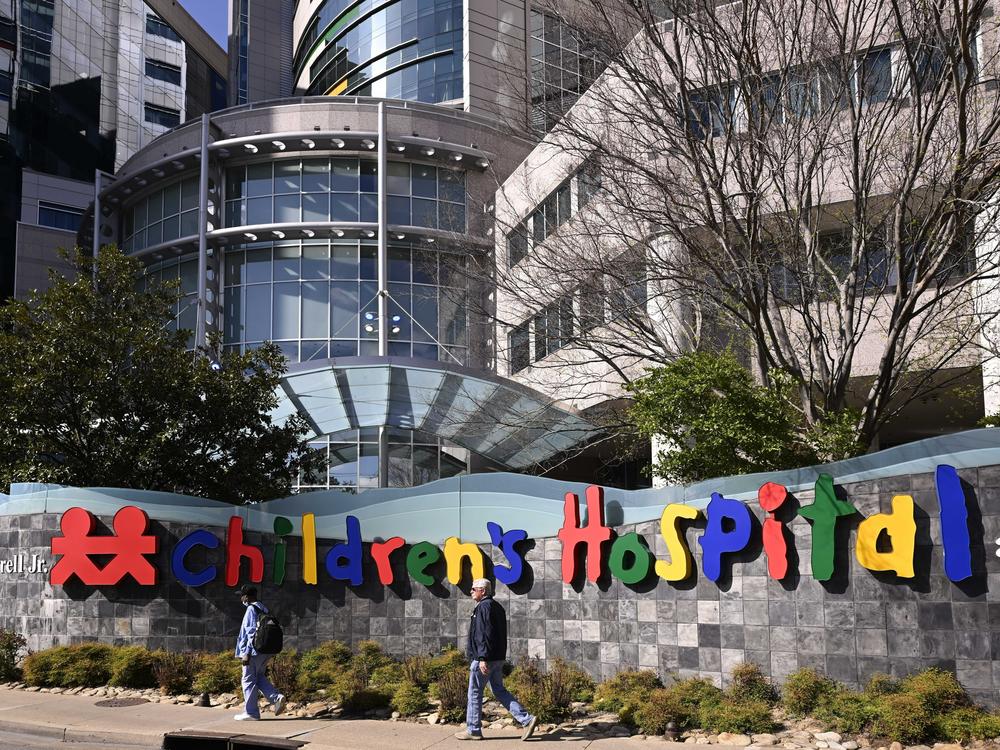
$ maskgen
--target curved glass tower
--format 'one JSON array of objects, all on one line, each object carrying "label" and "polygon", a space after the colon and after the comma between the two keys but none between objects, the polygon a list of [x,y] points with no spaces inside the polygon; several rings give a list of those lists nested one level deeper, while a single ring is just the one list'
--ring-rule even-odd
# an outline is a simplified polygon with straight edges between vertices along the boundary
[{"label": "curved glass tower", "polygon": [[293,76],[296,88],[310,95],[356,95],[385,97],[439,103],[458,101],[463,98],[463,1],[459,0],[322,0],[317,3],[300,3],[296,10],[293,39]]},{"label": "curved glass tower", "polygon": [[101,193],[81,240],[90,244],[96,215],[99,243],[116,242],[145,262],[147,276],[178,279],[182,293],[176,312],[176,325],[192,331],[191,347],[205,350],[219,336],[225,348],[245,350],[273,340],[290,361],[275,418],[298,411],[311,422],[313,447],[328,456],[329,470],[300,477],[299,489],[340,487],[353,493],[371,487],[410,486],[470,471],[527,468],[591,436],[592,427],[572,411],[492,373],[492,331],[483,302],[492,299],[488,276],[474,271],[492,247],[484,208],[492,198],[496,173],[508,174],[529,146],[505,134],[489,119],[418,103],[337,97],[316,97],[263,103],[223,110],[168,132],[131,158]]}]

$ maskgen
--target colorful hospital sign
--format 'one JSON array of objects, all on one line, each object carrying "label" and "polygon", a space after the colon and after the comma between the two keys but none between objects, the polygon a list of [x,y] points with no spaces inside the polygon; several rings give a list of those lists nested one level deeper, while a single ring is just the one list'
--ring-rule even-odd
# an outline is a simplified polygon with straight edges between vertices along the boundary
[{"label": "colorful hospital sign", "polygon": [[[608,573],[630,586],[654,576],[670,582],[682,582],[692,576],[693,560],[682,525],[705,523],[699,539],[703,574],[713,582],[721,580],[727,560],[754,547],[756,520],[746,503],[714,493],[704,512],[687,504],[668,504],[662,511],[659,529],[667,551],[667,559],[656,559],[642,536],[634,532],[618,534],[606,524],[603,489],[594,485],[585,490],[586,520],[581,522],[579,496],[568,492],[564,498],[563,525],[557,535],[562,544],[562,580],[569,584],[583,577],[595,583]],[[51,538],[51,551],[58,559],[49,572],[51,584],[64,584],[72,577],[89,586],[116,585],[128,575],[139,585],[156,585],[159,572],[150,557],[158,551],[159,539],[150,530],[147,514],[135,506],[124,506],[114,516],[112,535],[95,535],[95,517],[84,508],[72,507],[61,516],[61,535]],[[360,519],[347,515],[344,541],[336,541],[322,557],[327,577],[360,587],[373,567],[380,584],[388,586],[396,582],[392,560],[402,561],[411,580],[429,587],[438,583],[437,565],[443,558],[445,577],[454,585],[485,575],[486,558],[478,545],[450,536],[441,547],[425,541],[410,542],[398,536],[364,545]],[[224,541],[207,529],[196,529],[179,540],[170,551],[170,572],[177,581],[189,587],[200,587],[218,578],[221,567],[226,585],[237,586],[245,566],[251,582],[262,583],[265,573],[265,550],[244,541],[243,518],[231,517]],[[900,578],[913,578],[917,528],[913,497],[898,494],[891,500],[891,512],[865,517],[858,525],[854,553],[859,564],[870,571],[890,571]],[[954,466],[939,465],[935,473],[945,573],[953,583],[972,577],[968,502]],[[859,513],[851,503],[838,497],[832,477],[823,474],[816,480],[813,503],[799,508],[796,513],[811,523],[811,572],[818,581],[830,580],[836,572],[835,542],[839,523]],[[757,500],[765,516],[759,532],[769,577],[780,581],[791,573],[788,554],[791,529],[776,516],[790,496],[785,486],[768,481],[759,488]],[[529,538],[526,531],[487,522],[489,540],[506,559],[492,568],[497,580],[510,586],[519,583],[527,567],[518,546]],[[303,584],[319,584],[315,516],[308,513],[301,515],[301,575]],[[279,516],[272,525],[275,538],[270,554],[271,583],[285,584],[288,552],[286,537],[294,531],[291,519]],[[216,561],[195,569],[188,557],[198,547],[210,553],[222,546]]]}]

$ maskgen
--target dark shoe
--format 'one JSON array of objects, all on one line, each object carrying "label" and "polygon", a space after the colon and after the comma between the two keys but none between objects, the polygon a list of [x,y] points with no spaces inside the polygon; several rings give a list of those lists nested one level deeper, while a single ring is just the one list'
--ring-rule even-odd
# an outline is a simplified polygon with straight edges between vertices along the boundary
[{"label": "dark shoe", "polygon": [[480,734],[471,734],[465,731],[461,731],[455,735],[455,739],[462,741],[468,740],[473,741],[478,741],[483,740],[483,736]]},{"label": "dark shoe", "polygon": [[526,726],[524,726],[524,731],[520,739],[523,741],[530,739],[533,735],[538,722],[538,716],[533,716]]}]

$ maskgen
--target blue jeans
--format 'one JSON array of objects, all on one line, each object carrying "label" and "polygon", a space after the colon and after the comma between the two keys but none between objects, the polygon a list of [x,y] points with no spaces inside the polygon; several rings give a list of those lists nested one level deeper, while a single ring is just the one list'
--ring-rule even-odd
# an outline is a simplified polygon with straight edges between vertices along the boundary
[{"label": "blue jeans", "polygon": [[467,732],[471,734],[481,734],[481,713],[484,688],[489,685],[495,698],[507,709],[521,726],[526,726],[533,717],[521,706],[510,692],[504,687],[502,669],[504,664],[504,660],[492,661],[488,662],[488,673],[484,675],[479,669],[480,661],[471,661],[468,695],[467,718]]},{"label": "blue jeans", "polygon": [[260,718],[260,713],[258,705],[258,690],[272,704],[277,700],[279,693],[266,677],[266,666],[272,655],[249,656],[248,663],[242,667],[242,686],[245,699],[245,713],[256,718]]}]

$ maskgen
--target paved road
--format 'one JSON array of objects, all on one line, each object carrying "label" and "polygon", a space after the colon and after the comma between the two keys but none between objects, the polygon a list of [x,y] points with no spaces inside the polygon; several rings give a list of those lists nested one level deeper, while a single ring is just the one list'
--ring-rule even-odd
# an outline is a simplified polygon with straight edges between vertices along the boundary
[{"label": "paved road", "polygon": [[[106,744],[78,743],[61,743],[52,738],[10,732],[0,731],[0,750],[28,750],[39,749],[50,750],[54,748],[66,748],[66,750],[109,750],[110,746]],[[115,750],[149,750],[148,746],[144,747],[133,745],[125,745],[115,744]]]}]

